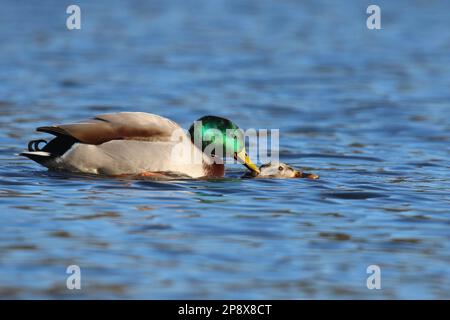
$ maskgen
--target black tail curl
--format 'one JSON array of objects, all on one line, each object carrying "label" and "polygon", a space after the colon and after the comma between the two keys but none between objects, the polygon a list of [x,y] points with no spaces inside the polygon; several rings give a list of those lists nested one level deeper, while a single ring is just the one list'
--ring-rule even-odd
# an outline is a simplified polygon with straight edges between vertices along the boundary
[{"label": "black tail curl", "polygon": [[28,151],[32,152],[37,151],[42,151],[42,150],[39,146],[39,144],[44,143],[47,145],[47,141],[42,139],[37,139],[39,140],[31,140],[28,144]]}]

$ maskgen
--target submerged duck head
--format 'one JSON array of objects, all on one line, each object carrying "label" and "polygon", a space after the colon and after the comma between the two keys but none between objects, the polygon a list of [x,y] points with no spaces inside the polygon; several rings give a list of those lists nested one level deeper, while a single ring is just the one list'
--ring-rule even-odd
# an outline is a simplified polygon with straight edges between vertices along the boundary
[{"label": "submerged duck head", "polygon": [[302,172],[297,170],[290,166],[284,163],[269,163],[262,165],[260,168],[260,176],[263,177],[287,178],[293,178],[300,177],[302,176]]},{"label": "submerged duck head", "polygon": [[318,175],[311,173],[306,173],[296,169],[284,163],[274,162],[270,162],[272,163],[267,163],[260,166],[260,174],[255,173],[251,173],[251,177],[258,178],[301,178],[318,179],[319,177]]},{"label": "submerged duck head", "polygon": [[225,118],[214,116],[203,116],[192,124],[189,130],[191,141],[205,153],[212,156],[223,158],[227,156],[231,156],[245,166],[255,174],[259,174],[260,172],[259,168],[252,162],[245,149],[244,135],[241,129],[233,122]]}]

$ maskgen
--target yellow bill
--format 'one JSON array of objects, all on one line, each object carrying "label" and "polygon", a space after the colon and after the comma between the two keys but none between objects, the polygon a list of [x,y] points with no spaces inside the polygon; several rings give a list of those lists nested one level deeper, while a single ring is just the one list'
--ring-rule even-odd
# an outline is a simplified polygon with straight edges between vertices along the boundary
[{"label": "yellow bill", "polygon": [[245,148],[240,151],[241,152],[237,152],[234,154],[234,158],[240,162],[250,170],[255,173],[259,174],[260,172],[259,168],[251,161],[245,149]]}]

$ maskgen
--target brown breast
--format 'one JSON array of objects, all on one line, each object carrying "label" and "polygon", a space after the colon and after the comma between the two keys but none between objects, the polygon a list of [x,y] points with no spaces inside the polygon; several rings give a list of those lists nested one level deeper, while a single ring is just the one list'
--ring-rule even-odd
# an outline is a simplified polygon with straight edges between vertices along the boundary
[{"label": "brown breast", "polygon": [[225,169],[224,164],[216,164],[218,163],[208,164],[204,163],[203,166],[207,177],[223,177]]}]

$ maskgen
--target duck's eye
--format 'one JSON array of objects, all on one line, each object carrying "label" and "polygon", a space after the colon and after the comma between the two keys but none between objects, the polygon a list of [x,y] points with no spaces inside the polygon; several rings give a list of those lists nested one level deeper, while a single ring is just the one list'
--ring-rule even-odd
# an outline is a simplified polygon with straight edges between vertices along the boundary
[{"label": "duck's eye", "polygon": [[284,168],[281,166],[279,166],[278,170],[281,171],[283,171]]}]

